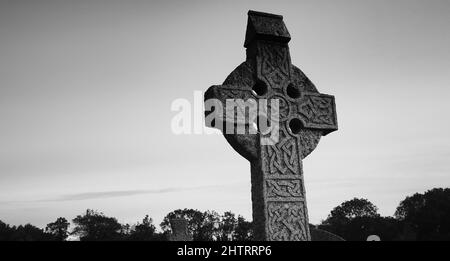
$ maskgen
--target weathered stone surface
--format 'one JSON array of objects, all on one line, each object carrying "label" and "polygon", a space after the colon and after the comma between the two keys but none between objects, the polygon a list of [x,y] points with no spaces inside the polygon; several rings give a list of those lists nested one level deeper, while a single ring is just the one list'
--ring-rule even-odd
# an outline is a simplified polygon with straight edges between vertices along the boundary
[{"label": "weathered stone surface", "polygon": [[[290,36],[281,16],[264,13],[249,11],[246,38],[245,43],[247,59],[228,76],[222,85],[212,86],[205,92],[205,100],[213,98],[219,100],[225,108],[226,99],[277,99],[279,103],[279,139],[277,143],[272,145],[263,145],[261,141],[266,135],[263,131],[256,134],[224,134],[225,138],[236,151],[250,161],[251,167],[253,219],[255,240],[311,240],[303,179],[302,160],[314,150],[322,136],[337,130],[337,121],[334,96],[319,93],[316,87],[304,74],[300,69],[291,64],[288,44]],[[222,122],[215,122],[214,128],[222,128],[228,120],[225,116]],[[206,116],[213,112],[205,111]]]},{"label": "weathered stone surface", "polygon": [[271,40],[275,37],[280,42],[288,43],[291,38],[289,33],[282,19],[282,16],[273,14],[265,13],[261,12],[249,11],[248,14],[248,19],[246,35],[244,47],[248,47],[253,41],[257,40],[266,39]]},{"label": "weathered stone surface", "polygon": [[192,241],[193,239],[188,230],[188,223],[186,219],[180,218],[176,218],[178,219],[171,219],[170,221],[172,232],[171,236],[170,234],[169,236],[169,240],[172,241]]}]

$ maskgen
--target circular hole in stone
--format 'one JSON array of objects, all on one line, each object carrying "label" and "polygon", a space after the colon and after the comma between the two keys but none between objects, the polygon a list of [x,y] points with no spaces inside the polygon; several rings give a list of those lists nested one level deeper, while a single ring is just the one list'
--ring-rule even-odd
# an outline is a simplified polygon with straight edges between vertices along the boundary
[{"label": "circular hole in stone", "polygon": [[294,118],[289,121],[289,127],[292,133],[294,134],[298,134],[302,128],[302,124],[300,120],[296,118]]},{"label": "circular hole in stone", "polygon": [[287,87],[286,91],[288,96],[291,98],[295,99],[300,97],[300,92],[299,88],[292,83],[290,83]]},{"label": "circular hole in stone", "polygon": [[258,96],[262,96],[266,94],[268,89],[266,85],[263,81],[257,81],[253,87],[252,90],[254,94]]}]

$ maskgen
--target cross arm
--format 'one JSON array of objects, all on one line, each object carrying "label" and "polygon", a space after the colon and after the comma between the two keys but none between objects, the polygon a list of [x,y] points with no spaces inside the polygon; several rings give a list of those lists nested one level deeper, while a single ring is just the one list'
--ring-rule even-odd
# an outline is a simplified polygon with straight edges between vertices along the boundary
[{"label": "cross arm", "polygon": [[[223,85],[213,85],[206,91],[204,96],[205,102],[205,118],[212,113],[215,113],[215,119],[222,119],[222,123],[226,123],[237,124],[248,123],[249,118],[246,118],[246,108],[253,106],[256,110],[257,106],[256,100],[248,89],[235,86]],[[216,126],[207,126],[212,127],[220,128],[216,122]],[[211,110],[210,106],[213,106],[215,110]]]},{"label": "cross arm", "polygon": [[300,101],[297,105],[297,113],[302,123],[304,128],[322,130],[324,136],[338,129],[336,109],[335,100],[334,96],[330,95],[317,93],[307,92],[302,95]]},{"label": "cross arm", "polygon": [[[241,99],[241,101],[249,101],[249,98],[254,98],[250,90],[236,86],[224,85],[216,85],[209,87],[204,96],[205,102],[205,119],[209,119],[209,116],[213,116],[214,121],[205,120],[206,126],[220,129],[228,142],[236,151],[249,161],[254,161],[257,157],[257,145],[259,140],[257,134],[249,134],[248,131],[251,126],[247,125],[244,129],[247,133],[241,134],[237,133],[236,125],[240,122],[246,124],[249,119],[246,113],[246,103],[234,102],[232,107],[228,109],[234,112],[231,114],[227,114],[227,101],[237,101],[234,99]],[[231,133],[225,128],[227,123],[233,126]],[[241,113],[234,113],[235,109]]]}]

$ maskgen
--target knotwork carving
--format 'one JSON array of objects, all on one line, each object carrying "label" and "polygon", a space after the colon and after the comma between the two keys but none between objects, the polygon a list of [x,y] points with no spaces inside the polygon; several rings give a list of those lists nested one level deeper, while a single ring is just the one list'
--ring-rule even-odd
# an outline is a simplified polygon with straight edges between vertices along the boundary
[{"label": "knotwork carving", "polygon": [[291,197],[303,197],[302,184],[300,179],[286,180],[278,180],[272,179],[274,180],[266,180],[267,188],[266,186],[267,193],[267,197],[272,198],[277,198],[279,199]]},{"label": "knotwork carving", "polygon": [[309,235],[308,224],[305,223],[306,220],[303,218],[305,215],[305,208],[303,202],[269,202],[268,205],[268,228],[270,237],[269,240],[278,241],[289,241],[310,240]]},{"label": "knotwork carving", "polygon": [[280,133],[280,139],[278,143],[274,145],[264,146],[267,152],[268,158],[265,160],[268,160],[268,175],[290,175],[297,176],[300,174],[299,167],[298,148],[297,143],[295,138],[285,133],[284,128]]}]

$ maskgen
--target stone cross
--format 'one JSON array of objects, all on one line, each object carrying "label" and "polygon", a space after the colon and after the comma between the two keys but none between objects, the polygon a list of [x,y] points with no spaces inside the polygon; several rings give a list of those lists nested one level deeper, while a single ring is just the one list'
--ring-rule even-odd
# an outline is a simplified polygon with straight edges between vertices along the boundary
[{"label": "stone cross", "polygon": [[[246,48],[246,61],[239,65],[226,79],[222,85],[211,86],[205,94],[205,100],[216,99],[225,106],[227,99],[254,99],[259,102],[263,99],[270,100],[277,99],[279,106],[279,118],[278,141],[271,145],[265,145],[262,141],[266,134],[261,128],[256,134],[244,133],[224,133],[225,138],[236,151],[250,161],[251,170],[253,222],[255,240],[284,241],[298,241],[311,240],[303,179],[302,160],[314,150],[322,136],[338,129],[334,96],[319,93],[313,83],[295,66],[291,62],[288,44],[291,38],[281,16],[261,12],[249,11],[244,47]],[[213,122],[207,126],[222,129],[228,118],[220,122]],[[207,118],[212,112],[205,107],[205,114]]]},{"label": "stone cross", "polygon": [[186,219],[180,218],[173,218],[175,219],[170,219],[170,223],[172,231],[172,234],[169,235],[169,240],[172,241],[192,241],[192,237],[189,232],[188,229],[188,223]]}]

